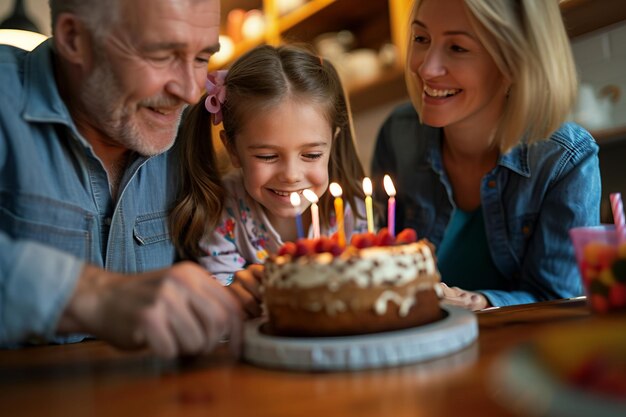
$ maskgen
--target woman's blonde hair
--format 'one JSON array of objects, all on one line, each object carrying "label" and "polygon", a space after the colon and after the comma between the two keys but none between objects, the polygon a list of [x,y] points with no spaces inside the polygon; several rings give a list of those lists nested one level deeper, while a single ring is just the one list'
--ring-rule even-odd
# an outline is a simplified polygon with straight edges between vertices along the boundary
[{"label": "woman's blonde hair", "polygon": [[[337,73],[332,65],[304,46],[288,45],[277,47],[264,45],[251,50],[234,62],[225,79],[226,97],[222,109],[225,146],[234,150],[234,142],[250,116],[264,111],[290,98],[320,106],[333,132],[338,132],[333,140],[328,170],[330,180],[340,182],[343,189],[343,197],[356,214],[357,200],[364,197],[360,182],[365,174],[358,157],[354,141],[353,127],[347,98]],[[222,187],[213,144],[210,116],[205,107],[203,99],[193,107],[183,122],[177,143],[181,164],[181,187],[178,199],[170,215],[170,229],[173,241],[184,258],[193,258],[201,255],[198,243],[203,235],[216,226],[221,217],[225,192]],[[320,219],[323,225],[328,226],[333,200],[327,191],[320,199]]]},{"label": "woman's blonde hair", "polygon": [[[510,88],[501,119],[495,133],[495,144],[503,154],[521,142],[530,143],[547,138],[566,120],[575,102],[577,94],[577,75],[569,41],[562,19],[557,0],[464,0],[470,20],[480,40],[505,78],[511,82]],[[406,82],[411,99],[419,114],[421,107],[421,100],[414,74],[410,71],[407,58],[406,69]],[[415,16],[423,0],[414,0],[411,20]],[[411,40],[409,35],[408,55],[411,54]]]}]

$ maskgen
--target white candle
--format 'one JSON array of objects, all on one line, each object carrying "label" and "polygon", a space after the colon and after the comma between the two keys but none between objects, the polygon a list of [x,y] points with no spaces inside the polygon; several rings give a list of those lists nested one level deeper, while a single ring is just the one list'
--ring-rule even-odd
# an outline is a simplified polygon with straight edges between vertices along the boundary
[{"label": "white candle", "polygon": [[313,238],[318,239],[320,238],[320,230],[319,213],[319,209],[317,203],[319,200],[316,194],[312,190],[306,189],[303,191],[303,195],[311,204],[311,219],[313,231]]},{"label": "white candle", "polygon": [[366,215],[368,230],[369,233],[373,233],[374,231],[373,208],[372,195],[372,183],[369,177],[365,177],[363,180],[363,188],[365,196]]}]

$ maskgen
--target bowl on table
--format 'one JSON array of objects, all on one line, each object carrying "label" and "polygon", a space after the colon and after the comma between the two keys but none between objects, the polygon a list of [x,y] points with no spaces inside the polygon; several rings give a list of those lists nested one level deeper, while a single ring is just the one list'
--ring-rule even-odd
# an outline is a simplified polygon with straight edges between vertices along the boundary
[{"label": "bowl on table", "polygon": [[581,227],[571,229],[570,234],[574,247],[578,266],[589,305],[593,311],[598,313],[617,312],[626,312],[626,239],[620,239],[614,225],[602,225],[601,226]]}]

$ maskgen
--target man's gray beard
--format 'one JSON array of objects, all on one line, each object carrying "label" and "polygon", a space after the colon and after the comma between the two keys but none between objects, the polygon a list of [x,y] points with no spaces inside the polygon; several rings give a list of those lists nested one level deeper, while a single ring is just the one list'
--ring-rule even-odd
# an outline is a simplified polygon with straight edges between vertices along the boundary
[{"label": "man's gray beard", "polygon": [[123,146],[144,156],[153,156],[166,151],[173,146],[180,121],[180,116],[175,126],[171,126],[171,141],[164,146],[160,147],[151,143],[150,139],[142,136],[139,128],[132,121],[128,109],[124,107],[123,103],[118,102],[123,95],[116,78],[107,61],[96,57],[96,66],[93,72],[87,78],[81,90],[81,101],[88,117],[92,117],[90,122],[112,140]]}]

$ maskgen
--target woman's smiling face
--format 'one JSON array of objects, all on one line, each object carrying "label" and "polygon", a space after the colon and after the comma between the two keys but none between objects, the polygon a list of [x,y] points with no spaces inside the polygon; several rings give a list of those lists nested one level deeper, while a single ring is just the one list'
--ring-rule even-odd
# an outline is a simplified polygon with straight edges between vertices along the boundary
[{"label": "woman's smiling face", "polygon": [[501,114],[505,102],[508,83],[483,45],[470,21],[463,0],[424,0],[413,16],[409,52],[409,67],[418,89],[419,111],[422,122],[435,127],[456,126],[470,128],[487,124],[495,124]]}]

